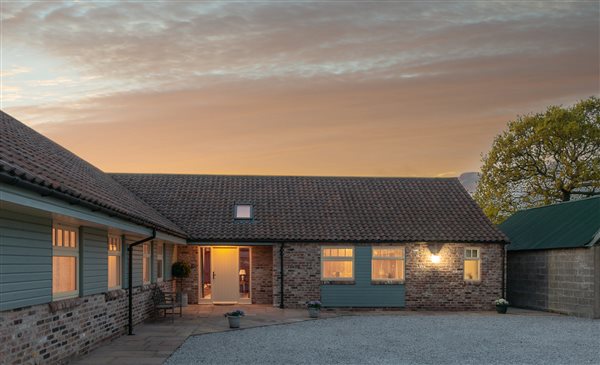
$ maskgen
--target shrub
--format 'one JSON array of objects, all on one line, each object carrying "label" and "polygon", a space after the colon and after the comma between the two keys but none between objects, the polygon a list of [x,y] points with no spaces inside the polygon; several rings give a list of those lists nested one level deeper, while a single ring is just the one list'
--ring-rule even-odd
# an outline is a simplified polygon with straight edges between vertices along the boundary
[{"label": "shrub", "polygon": [[173,263],[172,268],[172,273],[173,277],[178,278],[186,278],[190,276],[191,272],[191,268],[189,264],[185,262],[178,261],[178,262]]}]

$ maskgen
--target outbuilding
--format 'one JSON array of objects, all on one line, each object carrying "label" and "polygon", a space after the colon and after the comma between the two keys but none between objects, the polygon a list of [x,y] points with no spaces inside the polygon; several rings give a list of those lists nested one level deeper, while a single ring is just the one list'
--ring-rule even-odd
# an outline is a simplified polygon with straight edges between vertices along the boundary
[{"label": "outbuilding", "polygon": [[508,246],[507,263],[507,296],[512,305],[529,308],[538,309],[586,317],[600,318],[600,196],[591,198],[524,210],[516,213],[500,225],[500,229],[508,236],[511,242]]}]

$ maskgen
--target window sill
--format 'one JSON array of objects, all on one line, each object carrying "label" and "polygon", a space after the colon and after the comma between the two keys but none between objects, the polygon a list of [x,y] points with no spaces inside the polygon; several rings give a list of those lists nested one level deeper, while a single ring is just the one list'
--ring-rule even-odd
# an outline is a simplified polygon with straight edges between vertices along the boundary
[{"label": "window sill", "polygon": [[481,280],[464,280],[465,284],[470,285],[479,285],[481,284]]},{"label": "window sill", "polygon": [[321,283],[323,285],[355,285],[355,280],[322,280]]},{"label": "window sill", "polygon": [[372,280],[371,283],[371,285],[404,285],[405,283],[404,281],[392,280]]},{"label": "window sill", "polygon": [[69,298],[55,298],[54,297],[53,302],[49,303],[49,307],[51,312],[54,313],[60,310],[66,310],[74,308],[80,305],[81,303],[81,298],[77,297],[71,297]]}]

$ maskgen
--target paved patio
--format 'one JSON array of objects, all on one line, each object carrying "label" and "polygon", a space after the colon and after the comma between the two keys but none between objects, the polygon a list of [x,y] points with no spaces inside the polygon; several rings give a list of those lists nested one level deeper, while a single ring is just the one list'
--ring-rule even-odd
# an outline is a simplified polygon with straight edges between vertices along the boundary
[{"label": "paved patio", "polygon": [[[172,323],[170,316],[166,319],[151,320],[134,327],[135,336],[122,336],[73,362],[77,364],[161,364],[191,335],[229,331],[227,318],[224,317],[224,313],[237,309],[243,309],[246,314],[242,321],[241,328],[251,328],[269,325],[292,323],[314,319],[309,318],[306,310],[294,309],[281,309],[268,305],[237,305],[233,306],[205,305],[191,305],[183,309],[183,317],[176,316]],[[332,312],[325,312],[322,317],[332,317],[340,314]]]},{"label": "paved patio", "polygon": [[[75,364],[87,365],[96,364],[161,364],[184,343],[189,336],[229,331],[237,331],[229,329],[227,320],[222,314],[237,309],[243,309],[247,314],[242,320],[242,329],[253,328],[272,325],[287,324],[315,320],[308,317],[306,309],[281,309],[267,305],[237,305],[233,306],[191,305],[185,308],[182,317],[177,316],[173,322],[170,318],[149,321],[138,325],[134,328],[135,336],[122,336],[73,362]],[[336,311],[322,311],[321,318],[330,318],[344,316],[379,315],[419,316],[424,315],[436,316],[449,314],[448,312],[396,311],[360,311],[334,310]],[[508,315],[541,316],[557,316],[550,313],[511,308]],[[496,315],[492,312],[450,312],[454,314],[480,316]]]}]

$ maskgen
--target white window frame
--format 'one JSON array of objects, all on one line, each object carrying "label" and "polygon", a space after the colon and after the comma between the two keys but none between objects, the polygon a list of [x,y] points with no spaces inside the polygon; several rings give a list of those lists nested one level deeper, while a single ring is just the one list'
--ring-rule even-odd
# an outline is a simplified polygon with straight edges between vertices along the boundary
[{"label": "white window frame", "polygon": [[[117,257],[117,273],[116,277],[118,278],[118,285],[113,287],[108,287],[109,290],[114,290],[123,288],[122,287],[122,240],[121,236],[114,234],[108,234],[108,257],[113,256]],[[111,250],[111,245],[116,245],[116,250]]]},{"label": "white window frame", "polygon": [[[464,249],[463,272],[463,277],[466,283],[467,282],[472,283],[476,283],[481,282],[482,273],[481,268],[481,249],[477,247],[465,247]],[[477,264],[478,272],[478,279],[469,279],[466,277],[465,262],[468,261],[477,261],[478,265]],[[473,257],[471,252],[471,257],[467,257],[467,252],[468,250],[477,252],[477,256]]]},{"label": "white window frame", "polygon": [[[371,249],[372,256],[371,257],[371,281],[378,282],[383,282],[404,283],[405,279],[406,267],[405,254],[406,254],[404,246],[372,246]],[[402,279],[373,278],[373,260],[385,260],[402,261]],[[375,249],[402,249],[402,256],[375,256]]]},{"label": "white window frame", "polygon": [[[163,282],[164,278],[165,267],[164,256],[164,243],[162,242],[157,242],[155,246],[155,260],[158,267],[158,262],[160,259],[162,268],[161,269],[161,277],[158,277],[158,273],[157,271],[156,281],[159,282]],[[158,249],[160,246],[160,250]]]},{"label": "white window frame", "polygon": [[[151,283],[152,279],[152,262],[151,258],[152,252],[151,242],[146,242],[142,244],[142,281],[143,285],[147,285]],[[144,278],[146,271],[148,272],[148,281]]]},{"label": "white window frame", "polygon": [[[356,254],[355,247],[350,245],[343,245],[338,246],[321,246],[321,281],[355,281],[355,258]],[[352,261],[352,275],[350,278],[328,277],[324,277],[324,261]],[[327,249],[352,249],[352,254],[351,258],[347,256],[325,256],[323,252]]]},{"label": "white window frame", "polygon": [[[71,226],[58,223],[54,223],[52,227],[52,257],[58,256],[75,257],[75,279],[76,287],[74,291],[55,293],[52,288],[52,300],[58,300],[78,297],[80,289],[79,274],[79,267],[80,263],[79,254],[80,247],[79,236],[79,228],[75,226]],[[70,247],[58,246],[57,231],[59,229],[63,231],[74,232],[75,247]],[[54,267],[52,270],[52,280],[54,280]],[[69,238],[73,238],[71,234]]]}]

